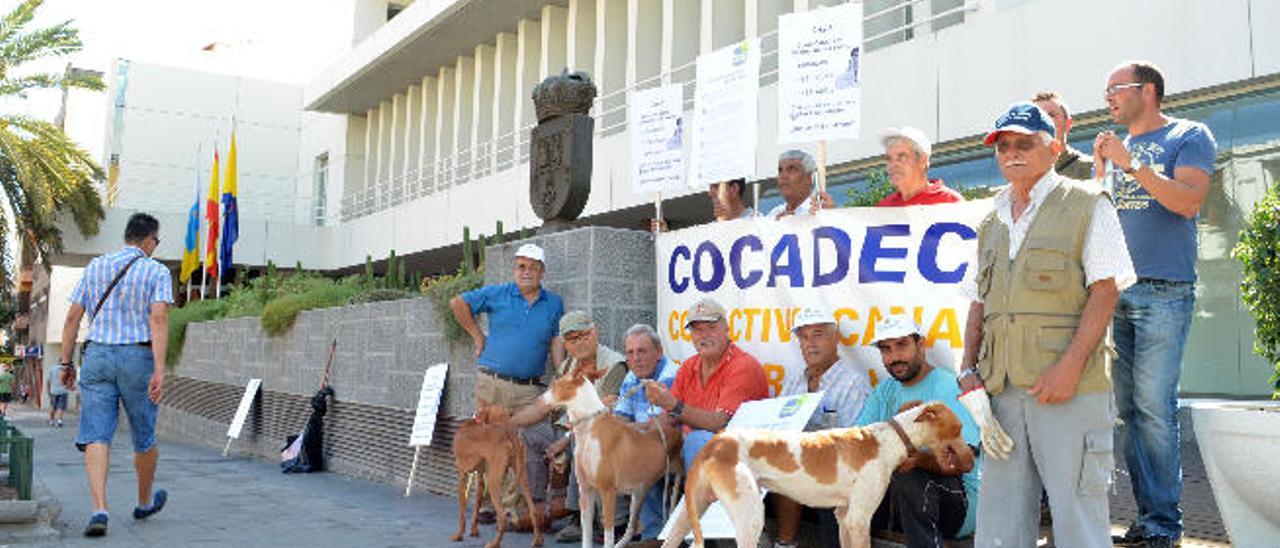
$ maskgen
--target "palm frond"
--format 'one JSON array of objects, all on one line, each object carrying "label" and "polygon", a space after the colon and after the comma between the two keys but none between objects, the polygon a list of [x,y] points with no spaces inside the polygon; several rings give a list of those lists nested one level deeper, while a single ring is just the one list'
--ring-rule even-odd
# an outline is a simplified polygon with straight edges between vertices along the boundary
[{"label": "palm frond", "polygon": [[43,2],[43,0],[26,0],[18,5],[0,20],[0,43],[4,43],[21,30],[33,19],[35,12]]}]

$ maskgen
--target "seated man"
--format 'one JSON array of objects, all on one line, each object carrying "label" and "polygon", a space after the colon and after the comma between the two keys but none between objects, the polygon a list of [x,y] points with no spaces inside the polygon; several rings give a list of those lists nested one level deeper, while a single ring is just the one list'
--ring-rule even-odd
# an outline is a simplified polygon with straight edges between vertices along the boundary
[{"label": "seated man", "polygon": [[[811,417],[805,431],[811,431],[855,426],[855,421],[872,389],[867,374],[853,364],[841,359],[838,353],[840,338],[834,315],[829,312],[806,308],[797,315],[793,324],[793,333],[801,349],[806,368],[803,375],[789,374],[784,378],[783,387],[779,396],[788,396],[822,391],[823,395],[820,407]],[[777,548],[794,547],[802,515],[802,505],[786,497],[774,494],[772,498],[779,524],[778,541],[773,545]],[[819,514],[825,532],[828,521],[835,536],[824,538],[824,545],[835,546],[840,543],[833,510],[823,509]]]},{"label": "seated man", "polygon": [[697,354],[684,361],[679,370],[671,390],[655,380],[645,381],[646,400],[666,411],[669,417],[683,424],[685,433],[682,448],[682,460],[687,470],[696,455],[715,433],[723,429],[742,402],[767,398],[769,394],[767,383],[762,367],[757,360],[730,341],[725,309],[712,298],[702,298],[690,308],[685,326],[690,332]]},{"label": "seated man", "polygon": [[[630,371],[623,380],[620,397],[613,410],[615,415],[632,422],[643,423],[657,416],[661,409],[650,404],[643,391],[644,381],[654,380],[666,387],[671,387],[676,377],[678,366],[663,354],[659,336],[651,326],[638,324],[628,329],[624,342]],[[664,524],[663,507],[663,482],[658,482],[647,492],[640,513],[641,539],[656,539]],[[629,506],[619,506],[625,510]]]},{"label": "seated man", "polygon": [[[559,332],[568,357],[555,368],[557,377],[581,370],[593,383],[599,396],[608,404],[616,399],[627,371],[625,358],[617,352],[599,343],[598,331],[591,317],[583,311],[573,311],[563,316],[559,323]],[[522,436],[527,446],[526,462],[531,490],[537,495],[547,491],[549,476],[548,460],[571,463],[567,450],[570,445],[568,423],[562,412],[556,412],[553,418],[554,428],[543,421],[554,411],[550,406],[537,399],[519,411],[511,420],[522,429]],[[578,508],[578,493],[576,479],[570,471],[565,508],[574,516]],[[557,541],[576,542],[581,538],[579,522],[574,518],[557,536]]]},{"label": "seated man", "polygon": [[867,400],[857,420],[859,426],[888,420],[907,402],[938,400],[947,404],[962,421],[962,437],[968,445],[956,451],[956,458],[950,463],[928,452],[915,452],[894,474],[880,508],[872,522],[873,529],[891,526],[888,508],[892,508],[910,546],[941,546],[944,539],[952,539],[970,535],[974,531],[978,484],[973,451],[980,439],[979,429],[968,411],[959,401],[960,391],[956,378],[946,369],[937,369],[925,361],[925,349],[919,326],[906,315],[887,316],[876,327],[877,345],[885,366],[892,378],[882,381]]}]

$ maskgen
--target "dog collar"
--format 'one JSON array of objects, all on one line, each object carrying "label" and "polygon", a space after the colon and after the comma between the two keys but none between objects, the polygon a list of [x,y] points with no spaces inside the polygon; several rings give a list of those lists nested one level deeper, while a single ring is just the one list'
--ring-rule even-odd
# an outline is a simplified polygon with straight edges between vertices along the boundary
[{"label": "dog collar", "polygon": [[893,418],[891,417],[887,422],[895,432],[906,447],[907,453],[909,455],[916,453],[917,449],[910,440],[902,426]]},{"label": "dog collar", "polygon": [[569,420],[570,426],[575,429],[580,425],[596,418],[608,412],[608,408],[606,407],[576,420]]}]

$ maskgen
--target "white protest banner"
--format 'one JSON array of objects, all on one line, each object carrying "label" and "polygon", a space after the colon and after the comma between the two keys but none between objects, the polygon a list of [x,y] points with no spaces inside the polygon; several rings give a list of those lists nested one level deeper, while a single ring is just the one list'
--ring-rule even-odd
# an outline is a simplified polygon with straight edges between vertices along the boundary
[{"label": "white protest banner", "polygon": [[742,177],[754,179],[758,125],[757,108],[761,54],[758,40],[750,39],[698,57],[696,63],[696,68],[694,133],[689,184],[703,190],[712,183]]},{"label": "white protest banner", "polygon": [[819,211],[816,215],[795,215],[776,221],[761,218],[719,222],[661,234],[656,241],[657,319],[666,355],[683,360],[695,353],[684,325],[690,305],[704,297],[712,297],[726,307],[731,340],[762,362],[772,394],[778,394],[787,376],[804,374],[804,362],[790,328],[801,307],[822,307],[841,321],[841,355],[855,365],[872,373],[874,383],[885,375],[878,351],[873,347],[875,322],[889,314],[911,314],[924,330],[930,364],[953,369],[962,353],[963,333],[969,302],[958,290],[962,282],[972,283],[976,267],[976,227],[993,206],[990,200],[904,208],[850,208]]},{"label": "white protest banner", "polygon": [[222,456],[226,456],[232,440],[237,439],[241,433],[249,411],[261,384],[261,378],[254,378],[249,380],[230,425],[227,434],[228,440]]},{"label": "white protest banner", "polygon": [[859,67],[862,37],[862,4],[857,2],[779,16],[778,134],[778,143],[787,143],[856,138],[859,134],[861,97]]},{"label": "white protest banner", "polygon": [[631,180],[633,193],[649,193],[680,189],[684,187],[685,169],[683,158],[683,148],[685,124],[683,117],[683,93],[681,85],[670,85],[633,92],[629,95],[628,115],[628,129],[631,147]]},{"label": "white protest banner", "polygon": [[[823,392],[816,392],[791,396],[744,402],[739,407],[726,426],[726,430],[753,429],[761,429],[794,432],[802,431],[822,400]],[[733,538],[735,531],[727,513],[718,502],[713,502],[701,516],[700,523],[705,538]],[[674,514],[668,520],[659,536],[660,540],[669,537],[670,528],[676,519]]]},{"label": "white protest banner", "polygon": [[409,445],[413,447],[431,445],[437,413],[447,374],[448,364],[441,363],[428,368],[425,373],[410,438]]}]

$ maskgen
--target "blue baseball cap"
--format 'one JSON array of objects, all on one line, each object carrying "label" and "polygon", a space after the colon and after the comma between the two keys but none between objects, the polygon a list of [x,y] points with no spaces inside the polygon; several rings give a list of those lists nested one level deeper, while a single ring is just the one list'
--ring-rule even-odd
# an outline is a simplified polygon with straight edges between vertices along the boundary
[{"label": "blue baseball cap", "polygon": [[983,141],[984,146],[992,146],[1001,132],[1008,131],[1025,134],[1033,134],[1043,131],[1051,136],[1055,135],[1055,128],[1049,115],[1036,105],[1030,102],[1020,102],[1012,104],[1009,109],[996,120],[994,130],[987,134]]}]

